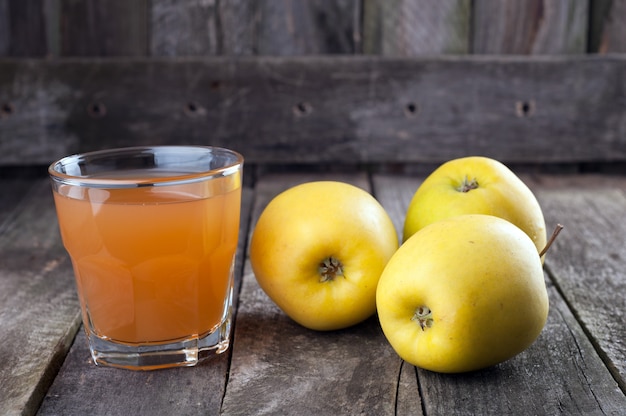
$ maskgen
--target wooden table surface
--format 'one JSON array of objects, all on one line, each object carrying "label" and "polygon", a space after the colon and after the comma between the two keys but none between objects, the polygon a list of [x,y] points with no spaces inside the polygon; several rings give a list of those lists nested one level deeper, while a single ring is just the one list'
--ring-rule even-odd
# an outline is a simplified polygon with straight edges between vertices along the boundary
[{"label": "wooden table surface", "polygon": [[547,325],[536,342],[527,350],[501,365],[468,374],[444,375],[418,369],[402,361],[385,340],[376,317],[346,330],[321,333],[302,328],[286,317],[258,287],[245,252],[249,236],[262,209],[276,193],[300,182],[329,178],[353,183],[372,192],[388,211],[400,231],[410,197],[421,182],[421,177],[358,173],[352,174],[280,174],[261,176],[244,191],[240,245],[238,256],[236,314],[232,347],[228,352],[195,367],[139,372],[93,366],[82,329],[70,262],[60,240],[51,192],[47,179],[0,179],[0,415],[38,414],[43,415],[210,415],[305,414],[322,415],[544,415],[626,415],[626,177],[596,176],[531,176],[523,178],[535,192],[544,211],[549,230],[559,222],[566,226],[546,258],[545,275],[551,303]]}]

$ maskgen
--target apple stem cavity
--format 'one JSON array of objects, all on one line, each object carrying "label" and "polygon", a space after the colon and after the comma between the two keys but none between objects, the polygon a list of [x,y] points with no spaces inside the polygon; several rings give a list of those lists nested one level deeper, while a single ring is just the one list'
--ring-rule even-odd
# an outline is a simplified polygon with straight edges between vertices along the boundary
[{"label": "apple stem cavity", "polygon": [[546,245],[543,249],[539,254],[539,257],[543,257],[543,256],[548,250],[554,242],[561,231],[564,227],[560,224],[557,224],[554,231]]},{"label": "apple stem cavity", "polygon": [[466,193],[474,189],[478,189],[479,185],[477,181],[476,178],[469,180],[468,176],[466,175],[463,181],[457,189],[460,192]]},{"label": "apple stem cavity", "polygon": [[417,321],[423,332],[427,328],[431,328],[433,324],[432,310],[426,306],[421,306],[416,309],[414,314],[411,320],[413,321]]},{"label": "apple stem cavity", "polygon": [[337,259],[331,256],[329,256],[322,261],[319,266],[318,271],[320,275],[320,283],[332,281],[336,279],[337,277],[344,276],[343,271],[343,264]]}]

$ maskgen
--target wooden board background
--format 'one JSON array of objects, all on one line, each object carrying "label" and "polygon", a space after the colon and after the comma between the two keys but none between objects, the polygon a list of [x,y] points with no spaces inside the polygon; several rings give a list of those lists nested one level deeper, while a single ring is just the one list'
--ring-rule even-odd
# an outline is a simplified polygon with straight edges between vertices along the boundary
[{"label": "wooden board background", "polygon": [[[424,177],[401,175],[368,175],[362,172],[337,174],[287,174],[261,176],[255,187],[244,192],[243,218],[237,266],[238,297],[233,346],[228,354],[193,368],[142,373],[95,367],[91,362],[82,330],[69,349],[78,311],[77,301],[69,299],[73,286],[67,265],[58,267],[44,266],[63,249],[54,228],[52,200],[40,204],[48,184],[38,180],[22,197],[22,203],[10,213],[0,210],[0,255],[13,257],[12,267],[2,266],[0,284],[18,294],[3,312],[13,319],[0,321],[0,330],[13,331],[15,318],[26,317],[20,323],[22,334],[34,333],[18,350],[13,339],[5,340],[5,356],[14,366],[0,360],[0,376],[11,381],[10,388],[0,389],[0,409],[6,412],[47,415],[109,414],[122,412],[156,414],[375,414],[388,415],[451,414],[622,414],[626,401],[624,334],[623,296],[624,228],[612,220],[624,214],[626,187],[623,177],[593,176],[541,176],[523,177],[539,198],[548,223],[563,222],[566,227],[546,258],[546,278],[551,304],[547,325],[537,341],[527,350],[505,363],[480,371],[453,375],[436,374],[402,363],[385,340],[375,317],[348,329],[323,333],[303,329],[285,316],[260,289],[252,273],[246,247],[255,224],[264,207],[278,192],[303,181],[330,179],[352,183],[373,193],[390,215],[400,232],[409,200]],[[37,295],[25,300],[24,293],[29,291]],[[18,265],[30,273],[17,274]],[[38,358],[24,363],[23,356]],[[8,375],[15,367],[23,371]]]},{"label": "wooden board background", "polygon": [[240,1],[155,0],[147,1],[0,0],[0,166],[45,165],[65,154],[108,147],[148,144],[213,144],[239,148],[251,164],[308,163],[326,164],[435,163],[470,152],[484,154],[511,163],[574,164],[579,171],[582,164],[625,163],[625,104],[626,0],[439,0],[386,0]]},{"label": "wooden board background", "polygon": [[381,162],[438,162],[469,154],[481,154],[509,162],[559,163],[588,161],[626,162],[626,112],[624,108],[626,85],[626,56],[616,55],[592,58],[572,57],[485,57],[385,58],[369,56],[351,57],[341,56],[155,59],[143,58],[36,60],[0,60],[0,101],[9,104],[12,111],[0,119],[0,165],[45,164],[67,154],[109,147],[157,144],[194,144],[227,146],[243,153],[249,163],[329,163],[354,165]]},{"label": "wooden board background", "polygon": [[509,0],[505,2],[498,0],[399,0],[392,2],[377,0],[246,1],[236,0],[199,1],[195,0],[140,0],[129,2],[122,0],[96,1],[52,0],[0,0],[0,56],[28,57],[113,56],[281,55],[370,53],[397,56],[451,53],[532,54],[616,53],[626,51],[626,39],[624,25],[626,0]]}]

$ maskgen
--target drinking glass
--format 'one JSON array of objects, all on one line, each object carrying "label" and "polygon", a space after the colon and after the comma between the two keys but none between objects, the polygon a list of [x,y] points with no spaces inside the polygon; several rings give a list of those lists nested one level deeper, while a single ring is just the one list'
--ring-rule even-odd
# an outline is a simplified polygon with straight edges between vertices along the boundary
[{"label": "drinking glass", "polygon": [[238,241],[240,214],[243,156],[225,148],[194,146],[154,146],[113,149],[68,156],[50,165],[49,172],[62,240],[72,262],[85,330],[94,364],[142,370],[194,365],[203,359],[226,351],[229,345],[232,301],[234,262]]}]

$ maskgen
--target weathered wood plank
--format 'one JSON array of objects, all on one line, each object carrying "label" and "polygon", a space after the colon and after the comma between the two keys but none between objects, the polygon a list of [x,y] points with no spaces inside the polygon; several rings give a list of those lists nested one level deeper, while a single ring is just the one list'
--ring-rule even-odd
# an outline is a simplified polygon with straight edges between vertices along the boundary
[{"label": "weathered wood plank", "polygon": [[468,53],[470,45],[471,1],[467,0],[453,0],[425,1],[405,0],[392,2],[381,0],[364,0],[363,37],[364,52],[389,56],[405,57],[432,54],[459,54]]},{"label": "weathered wood plank", "polygon": [[513,0],[509,1],[491,0],[473,0],[473,11],[472,53],[481,54],[576,54],[585,53],[587,49],[588,13],[589,6],[587,1],[535,0]]},{"label": "weathered wood plank", "polygon": [[626,14],[626,0],[593,0],[590,4],[590,39],[589,52],[594,53],[626,53],[626,26],[625,22]]},{"label": "weathered wood plank", "polygon": [[[547,281],[551,307],[546,327],[539,338],[529,349],[510,360],[497,366],[468,374],[450,375],[440,374],[418,369],[417,377],[422,395],[422,404],[426,414],[464,415],[471,414],[618,414],[626,408],[626,398],[595,351],[592,345],[550,280]],[[376,195],[388,211],[396,213],[391,216],[401,220],[397,226],[401,226],[409,202],[420,182],[419,178],[388,176],[375,176],[373,182]],[[550,253],[547,260],[550,264],[569,261],[569,254],[556,250]],[[559,210],[553,205],[545,202],[548,217],[552,218]],[[610,330],[614,336],[620,337],[620,330],[614,327]],[[550,270],[557,270],[551,266]]]},{"label": "weathered wood plank", "polygon": [[[96,367],[91,360],[86,338],[82,327],[66,359],[43,402],[38,415],[97,415],[122,414],[175,415],[218,414],[227,381],[230,356],[232,350],[189,368],[177,368],[148,372],[132,371],[103,367]],[[243,188],[240,236],[235,268],[236,272],[234,294],[235,314],[240,288],[245,244],[248,231],[250,212],[254,196],[251,188]]]},{"label": "weathered wood plank", "polygon": [[[220,357],[194,368],[141,373],[95,367],[89,361],[85,338],[81,331],[40,409],[39,414],[109,414],[116,411],[157,414],[217,414],[224,393],[223,414],[264,414],[272,411],[301,414],[370,412],[380,414],[440,414],[623,414],[626,404],[623,388],[624,274],[623,227],[618,223],[626,208],[626,182],[621,178],[571,176],[565,177],[539,177],[528,181],[539,198],[549,223],[560,221],[567,225],[546,260],[551,307],[548,324],[536,344],[510,361],[489,369],[464,375],[443,375],[415,369],[395,356],[383,337],[375,317],[351,329],[332,333],[317,333],[303,329],[286,318],[260,290],[246,261],[228,385],[224,392],[229,357]],[[33,414],[63,358],[79,320],[69,262],[60,244],[48,181],[39,181],[0,226],[0,333],[6,334],[0,348],[4,360],[0,360],[0,414]],[[400,230],[409,201],[421,178],[379,175],[373,177],[373,190]],[[273,195],[286,187],[304,181],[330,177],[317,175],[308,176],[260,178],[257,196],[246,191],[243,204],[249,209],[255,197],[253,221]],[[335,175],[331,178],[353,182],[369,190],[368,179],[361,175]],[[244,220],[237,269],[242,270],[247,231]],[[27,339],[27,349],[13,344]],[[0,189],[3,201],[9,187]]]},{"label": "weathered wood plank", "polygon": [[150,56],[183,56],[214,55],[218,54],[219,47],[217,13],[217,3],[197,0],[152,0],[149,7],[150,19]]},{"label": "weathered wood plank", "polygon": [[416,367],[404,361],[402,361],[398,385],[398,392],[396,398],[396,403],[395,416],[414,416],[424,414],[423,409],[421,395],[417,381],[417,371]]},{"label": "weathered wood plank", "polygon": [[562,222],[566,228],[554,246],[548,266],[557,286],[567,300],[570,306],[623,390],[626,391],[626,272],[626,226],[622,220],[626,215],[626,188],[622,178],[618,181],[599,176],[587,178],[587,184],[583,180],[569,181],[557,178],[552,180],[548,177],[539,182],[537,195],[545,211],[548,223]]},{"label": "weathered wood plank", "polygon": [[[247,260],[235,329],[235,343],[230,371],[230,376],[222,411],[230,415],[291,414],[304,415],[337,414],[365,414],[388,415],[393,414],[401,361],[385,341],[377,319],[373,317],[363,323],[344,330],[327,332],[312,331],[298,325],[281,312],[259,287]],[[252,218],[254,223],[270,200],[281,191],[302,182],[321,179],[341,180],[368,189],[367,177],[360,175],[319,175],[309,176],[295,175],[283,176],[277,175],[260,178],[256,188],[256,202]]]},{"label": "weathered wood plank", "polygon": [[[47,180],[41,180],[33,187],[25,198],[14,207],[14,212],[0,226],[0,330],[2,337],[0,348],[0,414],[7,415],[34,414],[62,363],[80,322],[79,308],[71,266],[60,239],[50,186]],[[16,200],[7,187],[0,189],[2,199]]]},{"label": "weathered wood plank", "polygon": [[90,0],[81,1],[67,0],[58,0],[62,2],[60,9],[61,26],[61,56],[145,56],[148,52],[148,14],[147,10],[148,0],[127,1],[123,0],[110,0],[105,2]]},{"label": "weathered wood plank", "polygon": [[10,27],[9,2],[9,0],[0,0],[0,56],[7,56],[11,44]]},{"label": "weathered wood plank", "polygon": [[47,54],[46,29],[44,11],[41,1],[35,0],[24,0],[20,1],[0,0],[0,56],[29,57],[41,57]]},{"label": "weathered wood plank", "polygon": [[360,35],[356,17],[360,15],[360,2],[355,0],[319,0],[303,2],[290,0],[281,2],[263,0],[253,2],[243,1],[213,2],[158,0],[150,4],[150,16],[151,26],[150,47],[152,56],[242,55],[292,55],[342,53],[351,54],[355,53]]},{"label": "weathered wood plank", "polygon": [[222,53],[229,55],[273,55],[277,56],[313,54],[351,54],[357,51],[360,35],[357,17],[360,17],[360,0],[316,0],[308,1],[288,0],[284,1],[262,0],[251,2],[239,0],[219,3],[222,44]]},{"label": "weathered wood plank", "polygon": [[610,53],[626,53],[626,0],[612,0],[612,7],[609,15],[606,21],[605,32],[604,30],[605,36],[600,51]]},{"label": "weathered wood plank", "polygon": [[5,227],[9,227],[8,223],[13,218],[19,214],[18,209],[15,207],[19,206],[22,200],[27,194],[33,185],[34,180],[27,178],[14,177],[6,178],[0,176],[0,195],[2,196],[0,199],[0,235]]},{"label": "weathered wood plank", "polygon": [[310,163],[439,162],[471,153],[481,154],[509,162],[537,162],[626,161],[626,113],[622,110],[626,68],[626,56],[506,58],[488,57],[452,57],[397,59],[364,56],[360,57],[240,58],[203,58],[178,60],[132,59],[43,61],[35,60],[0,60],[0,101],[13,109],[0,120],[0,164],[44,163],[73,152],[120,146],[148,144],[213,144],[234,148],[243,153],[249,163]]},{"label": "weathered wood plank", "polygon": [[228,368],[229,352],[214,357],[193,367],[173,368],[148,372],[140,372],[103,367],[96,367],[91,359],[82,325],[58,375],[48,392],[37,414],[41,416],[54,415],[66,415],[70,416],[127,414],[140,415],[185,415],[218,414],[222,395],[224,390]]}]

